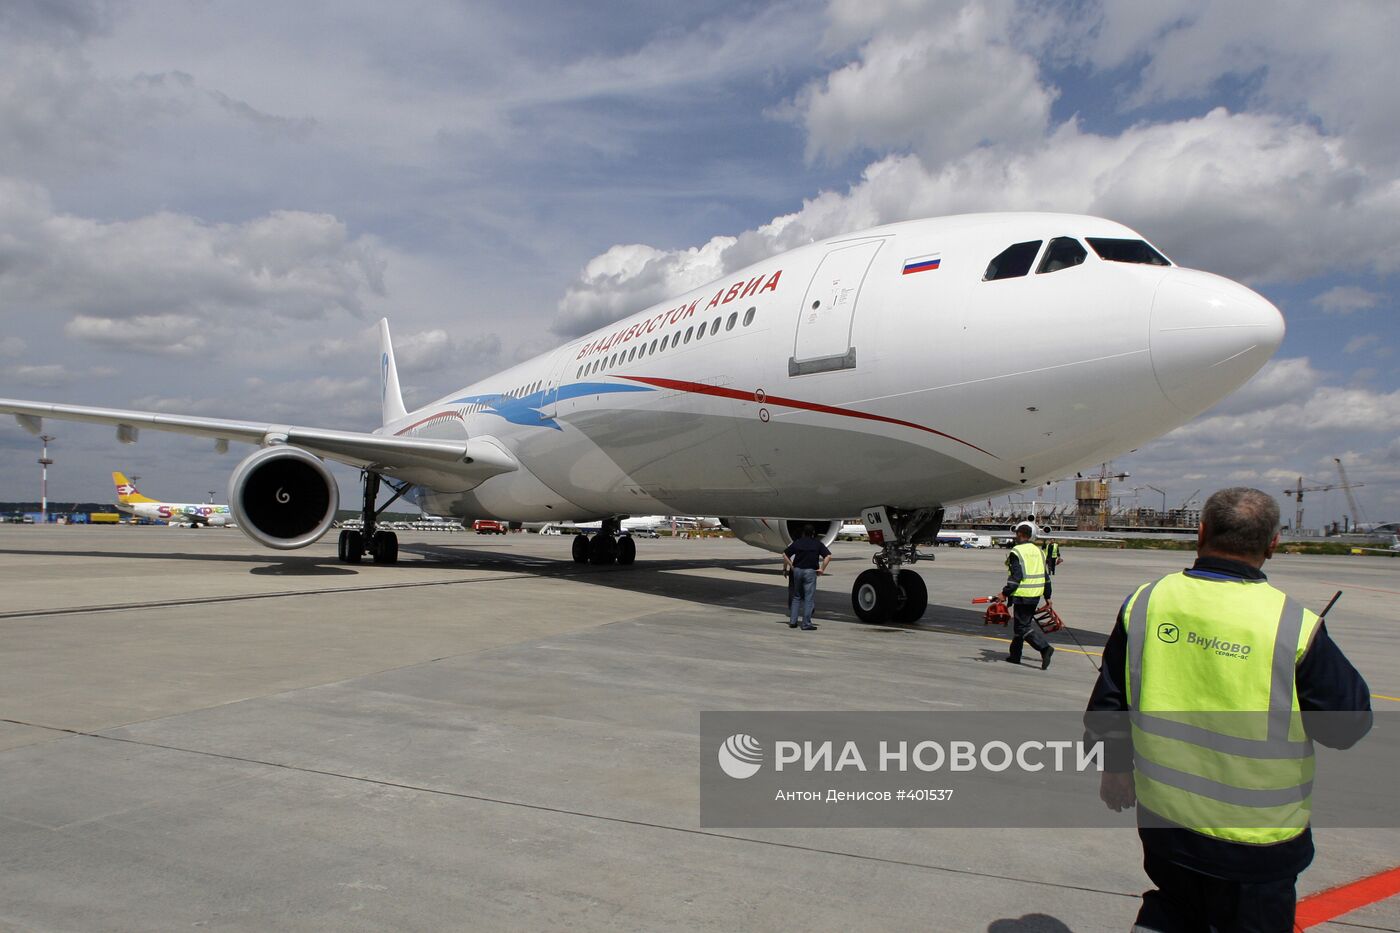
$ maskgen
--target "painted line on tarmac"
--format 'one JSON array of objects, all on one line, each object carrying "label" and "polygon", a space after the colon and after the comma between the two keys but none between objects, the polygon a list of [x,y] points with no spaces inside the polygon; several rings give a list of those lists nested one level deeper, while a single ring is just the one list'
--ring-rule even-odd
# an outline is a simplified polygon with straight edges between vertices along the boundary
[{"label": "painted line on tarmac", "polygon": [[1355,910],[1383,901],[1400,893],[1400,867],[1395,867],[1355,881],[1304,897],[1298,902],[1295,915],[1295,930],[1302,931],[1329,921]]}]

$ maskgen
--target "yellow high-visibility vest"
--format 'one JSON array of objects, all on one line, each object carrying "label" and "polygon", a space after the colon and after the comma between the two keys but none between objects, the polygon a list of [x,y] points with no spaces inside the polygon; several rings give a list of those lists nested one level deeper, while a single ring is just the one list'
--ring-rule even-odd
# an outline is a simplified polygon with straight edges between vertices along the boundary
[{"label": "yellow high-visibility vest", "polygon": [[1125,608],[1128,650],[1127,691],[1134,751],[1135,787],[1139,803],[1171,824],[1231,842],[1269,846],[1298,836],[1309,822],[1314,764],[1313,746],[1302,725],[1294,675],[1318,628],[1319,618],[1264,581],[1203,579],[1180,572],[1139,588]]},{"label": "yellow high-visibility vest", "polygon": [[[1034,544],[1028,542],[1014,546],[1011,552],[1019,557],[1023,576],[1018,586],[1012,593],[1012,597],[1039,597],[1043,595],[1046,581],[1046,569],[1043,554]],[[1008,572],[1011,564],[1010,556],[1007,557]]]}]

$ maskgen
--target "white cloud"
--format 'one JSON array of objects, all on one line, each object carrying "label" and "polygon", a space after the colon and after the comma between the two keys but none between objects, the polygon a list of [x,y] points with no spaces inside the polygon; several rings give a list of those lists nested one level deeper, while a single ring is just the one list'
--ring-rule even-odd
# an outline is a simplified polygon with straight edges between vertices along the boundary
[{"label": "white cloud", "polygon": [[1343,349],[1343,352],[1349,354],[1355,354],[1371,348],[1378,347],[1380,343],[1380,337],[1375,334],[1364,334],[1355,336],[1348,340]]},{"label": "white cloud", "polygon": [[354,378],[316,376],[302,379],[266,379],[254,376],[244,380],[235,398],[220,396],[211,397],[146,395],[132,399],[130,406],[135,409],[274,422],[308,423],[358,429],[379,426],[380,404],[377,381],[369,376]]},{"label": "white cloud", "polygon": [[833,4],[834,33],[848,35],[855,27],[877,24],[855,60],[806,88],[794,106],[806,129],[808,157],[838,158],[853,152],[911,150],[930,166],[993,143],[1015,148],[1036,143],[1045,133],[1056,92],[1040,83],[1036,59],[1010,46],[1008,36],[1017,9],[1009,2],[969,5],[948,3],[862,5],[858,13],[848,1]]},{"label": "white cloud", "polygon": [[[0,176],[0,316],[43,311],[74,315],[68,334],[112,345],[133,346],[133,330],[165,352],[191,352],[204,348],[204,338],[192,333],[197,325],[237,331],[265,325],[270,318],[322,318],[334,310],[359,315],[368,296],[382,293],[382,262],[369,238],[352,239],[343,223],[330,215],[280,210],[237,224],[211,224],[183,214],[157,213],[132,220],[104,222],[54,211],[44,188]],[[170,327],[181,333],[169,341],[159,333]]]},{"label": "white cloud", "polygon": [[1313,304],[1321,308],[1325,313],[1341,315],[1346,315],[1358,311],[1368,310],[1377,307],[1384,297],[1378,293],[1355,286],[1339,285],[1324,291],[1313,299]]},{"label": "white cloud", "polygon": [[570,336],[581,334],[711,280],[726,271],[725,250],[736,243],[733,238],[717,237],[702,246],[683,250],[665,251],[642,245],[618,245],[590,261],[560,302],[553,329],[561,335]]},{"label": "white cloud", "polygon": [[1077,9],[1065,32],[1079,35],[1079,49],[1089,63],[1103,70],[1145,61],[1134,102],[1138,103],[1207,97],[1223,77],[1253,85],[1252,103],[1281,114],[1313,114],[1327,134],[1346,139],[1354,158],[1392,165],[1400,155],[1400,136],[1396,135],[1393,89],[1400,81],[1400,57],[1395,56],[1393,36],[1400,32],[1400,5],[1382,2],[1331,4],[1323,16],[1308,0],[1234,0],[1228,4],[1201,0],[1159,0],[1147,5],[1099,2],[1089,9]]},{"label": "white cloud", "polygon": [[1207,416],[1228,414],[1239,415],[1262,411],[1286,402],[1305,402],[1323,381],[1324,374],[1315,369],[1307,357],[1297,358],[1276,358],[1268,363],[1242,387],[1209,412]]},{"label": "white cloud", "polygon": [[1062,126],[1033,151],[1016,154],[997,148],[982,148],[931,170],[913,156],[889,156],[867,167],[861,180],[844,193],[826,192],[806,201],[801,210],[732,238],[718,236],[699,249],[660,251],[645,245],[618,246],[592,261],[561,303],[557,331],[573,334],[595,327],[675,293],[777,252],[817,239],[898,220],[985,210],[1048,210],[1100,214],[1133,225],[1181,263],[1248,281],[1295,281],[1311,275],[1342,270],[1395,271],[1400,261],[1390,244],[1400,239],[1400,183],[1370,177],[1343,157],[1339,146],[1310,127],[1269,116],[1229,113],[1219,108],[1202,117],[1165,124],[1135,126],[1116,138],[1087,133],[1072,122]]},{"label": "white cloud", "polygon": [[70,337],[109,347],[139,352],[179,356],[188,356],[206,351],[210,344],[200,319],[190,315],[169,314],[153,315],[139,315],[124,319],[115,319],[78,314],[64,326],[64,334]]},{"label": "white cloud", "polygon": [[39,364],[37,365],[13,365],[0,368],[0,373],[6,381],[30,388],[56,388],[68,385],[76,381],[79,375],[63,364]]},{"label": "white cloud", "polygon": [[21,338],[14,336],[7,336],[0,339],[0,357],[15,357],[19,356],[25,352],[27,348],[26,342]]},{"label": "white cloud", "polygon": [[[461,336],[455,335],[442,328],[434,328],[429,330],[392,335],[395,360],[402,380],[416,373],[427,373],[449,368],[472,368],[499,360],[502,342],[496,332]],[[377,359],[378,326],[360,330],[351,337],[322,340],[311,351],[318,359],[344,361],[355,364]]]}]

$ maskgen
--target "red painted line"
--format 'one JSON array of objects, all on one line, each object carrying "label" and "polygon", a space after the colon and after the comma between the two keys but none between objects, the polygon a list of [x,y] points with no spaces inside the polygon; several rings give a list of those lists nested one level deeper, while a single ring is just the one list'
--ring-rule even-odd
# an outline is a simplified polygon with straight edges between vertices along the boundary
[{"label": "red painted line", "polygon": [[409,431],[422,425],[439,418],[446,417],[454,418],[458,420],[464,420],[462,415],[458,412],[454,411],[443,411],[430,416],[403,428],[395,432],[395,436],[400,436]]},{"label": "red painted line", "polygon": [[1362,879],[1305,897],[1298,903],[1295,914],[1295,930],[1305,930],[1329,921],[1350,912],[1400,894],[1400,867],[1395,867]]},{"label": "red painted line", "polygon": [[[766,395],[760,403],[764,404],[863,419],[906,427],[943,437],[998,459],[983,448],[947,433],[919,424],[861,411],[771,395]],[[760,401],[755,393],[699,383],[662,378],[622,376],[627,379],[654,386],[756,403]]]}]

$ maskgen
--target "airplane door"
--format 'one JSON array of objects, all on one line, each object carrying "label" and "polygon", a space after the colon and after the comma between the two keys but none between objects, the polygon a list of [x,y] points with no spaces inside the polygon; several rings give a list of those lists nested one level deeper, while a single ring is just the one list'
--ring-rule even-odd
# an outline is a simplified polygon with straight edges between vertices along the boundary
[{"label": "airplane door", "polygon": [[540,409],[541,420],[551,420],[558,416],[558,406],[561,384],[572,381],[568,369],[571,364],[578,365],[575,356],[578,343],[561,349],[551,365],[550,376],[544,389],[544,396]]},{"label": "airplane door", "polygon": [[803,300],[798,319],[793,356],[789,359],[789,375],[793,376],[855,368],[856,350],[852,343],[853,320],[860,289],[872,261],[882,244],[883,240],[869,240],[839,247],[827,253],[814,274]]}]

